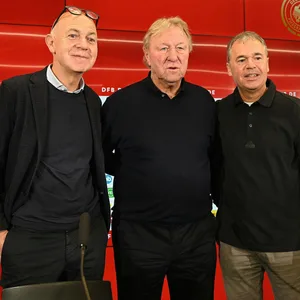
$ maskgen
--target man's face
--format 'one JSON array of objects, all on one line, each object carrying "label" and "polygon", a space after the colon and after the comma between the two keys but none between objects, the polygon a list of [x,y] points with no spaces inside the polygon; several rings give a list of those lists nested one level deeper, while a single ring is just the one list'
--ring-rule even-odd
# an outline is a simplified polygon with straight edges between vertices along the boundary
[{"label": "man's face", "polygon": [[145,50],[145,57],[147,62],[151,69],[151,74],[154,81],[165,82],[163,83],[172,84],[180,82],[185,75],[188,66],[189,50],[188,39],[185,33],[179,27],[173,26],[156,35],[151,37],[149,47],[150,48]]},{"label": "man's face", "polygon": [[69,73],[83,73],[92,68],[96,60],[98,51],[97,44],[97,33],[94,21],[84,15],[73,15],[67,12],[61,17],[50,35],[47,36],[46,41],[49,48],[53,55],[53,67],[62,71]]},{"label": "man's face", "polygon": [[233,45],[231,51],[230,60],[227,64],[228,74],[233,77],[233,79],[240,90],[255,91],[265,90],[266,85],[267,75],[269,71],[268,57],[267,56],[265,47],[258,41],[254,39],[249,39],[245,41],[236,41]]}]

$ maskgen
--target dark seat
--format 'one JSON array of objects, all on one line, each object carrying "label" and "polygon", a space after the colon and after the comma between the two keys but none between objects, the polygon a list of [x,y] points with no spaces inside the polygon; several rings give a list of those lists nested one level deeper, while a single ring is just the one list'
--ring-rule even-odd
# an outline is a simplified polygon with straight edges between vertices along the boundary
[{"label": "dark seat", "polygon": [[[79,281],[73,282],[63,282],[51,283],[28,285],[22,286],[3,289],[2,299],[5,300],[87,300],[86,296],[84,292],[83,284]],[[92,300],[112,300],[111,286],[109,281],[100,281],[87,281],[87,283],[90,294]]]}]

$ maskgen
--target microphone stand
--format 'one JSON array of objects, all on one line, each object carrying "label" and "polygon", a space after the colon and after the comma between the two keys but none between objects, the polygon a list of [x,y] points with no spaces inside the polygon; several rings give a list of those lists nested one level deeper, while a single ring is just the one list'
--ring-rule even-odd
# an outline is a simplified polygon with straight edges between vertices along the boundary
[{"label": "microphone stand", "polygon": [[84,258],[86,246],[83,244],[80,245],[81,251],[81,260],[80,271],[82,283],[83,285],[87,300],[91,300],[90,294],[88,289],[84,273]]}]

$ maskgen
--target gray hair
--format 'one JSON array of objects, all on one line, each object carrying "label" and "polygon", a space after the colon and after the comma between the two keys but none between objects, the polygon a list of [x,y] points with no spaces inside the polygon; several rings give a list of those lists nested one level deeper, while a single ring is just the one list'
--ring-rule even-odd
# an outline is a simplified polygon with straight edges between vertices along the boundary
[{"label": "gray hair", "polygon": [[180,18],[181,17],[175,16],[177,17],[163,18],[157,19],[150,27],[146,33],[143,40],[143,45],[144,49],[149,49],[150,39],[154,36],[173,26],[175,26],[181,28],[188,38],[189,48],[190,53],[192,50],[192,39],[187,23]]},{"label": "gray hair", "polygon": [[261,36],[254,32],[250,31],[245,31],[240,33],[230,40],[230,41],[227,46],[227,62],[229,62],[230,61],[231,51],[233,44],[237,41],[242,41],[242,42],[246,41],[250,39],[259,41],[264,47],[266,52],[267,57],[268,56],[268,52],[266,43],[264,39]]},{"label": "gray hair", "polygon": [[[149,28],[145,35],[143,39],[143,48],[144,52],[149,49],[150,41],[151,37],[155,36],[159,34],[165,30],[173,26],[175,27],[179,27],[184,32],[188,39],[189,52],[191,52],[193,47],[192,44],[192,39],[187,23],[180,18],[181,17],[175,16],[177,17],[161,18],[157,19]],[[143,60],[145,64],[145,65],[149,67],[146,60],[145,56],[144,54]]]}]

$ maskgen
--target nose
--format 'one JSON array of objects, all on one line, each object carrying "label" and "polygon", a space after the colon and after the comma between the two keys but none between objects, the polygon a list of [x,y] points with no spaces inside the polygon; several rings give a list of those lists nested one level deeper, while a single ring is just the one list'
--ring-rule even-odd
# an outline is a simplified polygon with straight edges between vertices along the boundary
[{"label": "nose", "polygon": [[169,51],[168,55],[168,59],[171,61],[176,61],[178,58],[177,52],[175,48],[170,48]]},{"label": "nose", "polygon": [[83,50],[87,50],[89,48],[88,43],[88,42],[85,37],[81,37],[76,45],[77,47],[83,49]]},{"label": "nose", "polygon": [[251,68],[251,69],[256,67],[256,65],[253,58],[250,57],[247,61],[247,68]]}]

